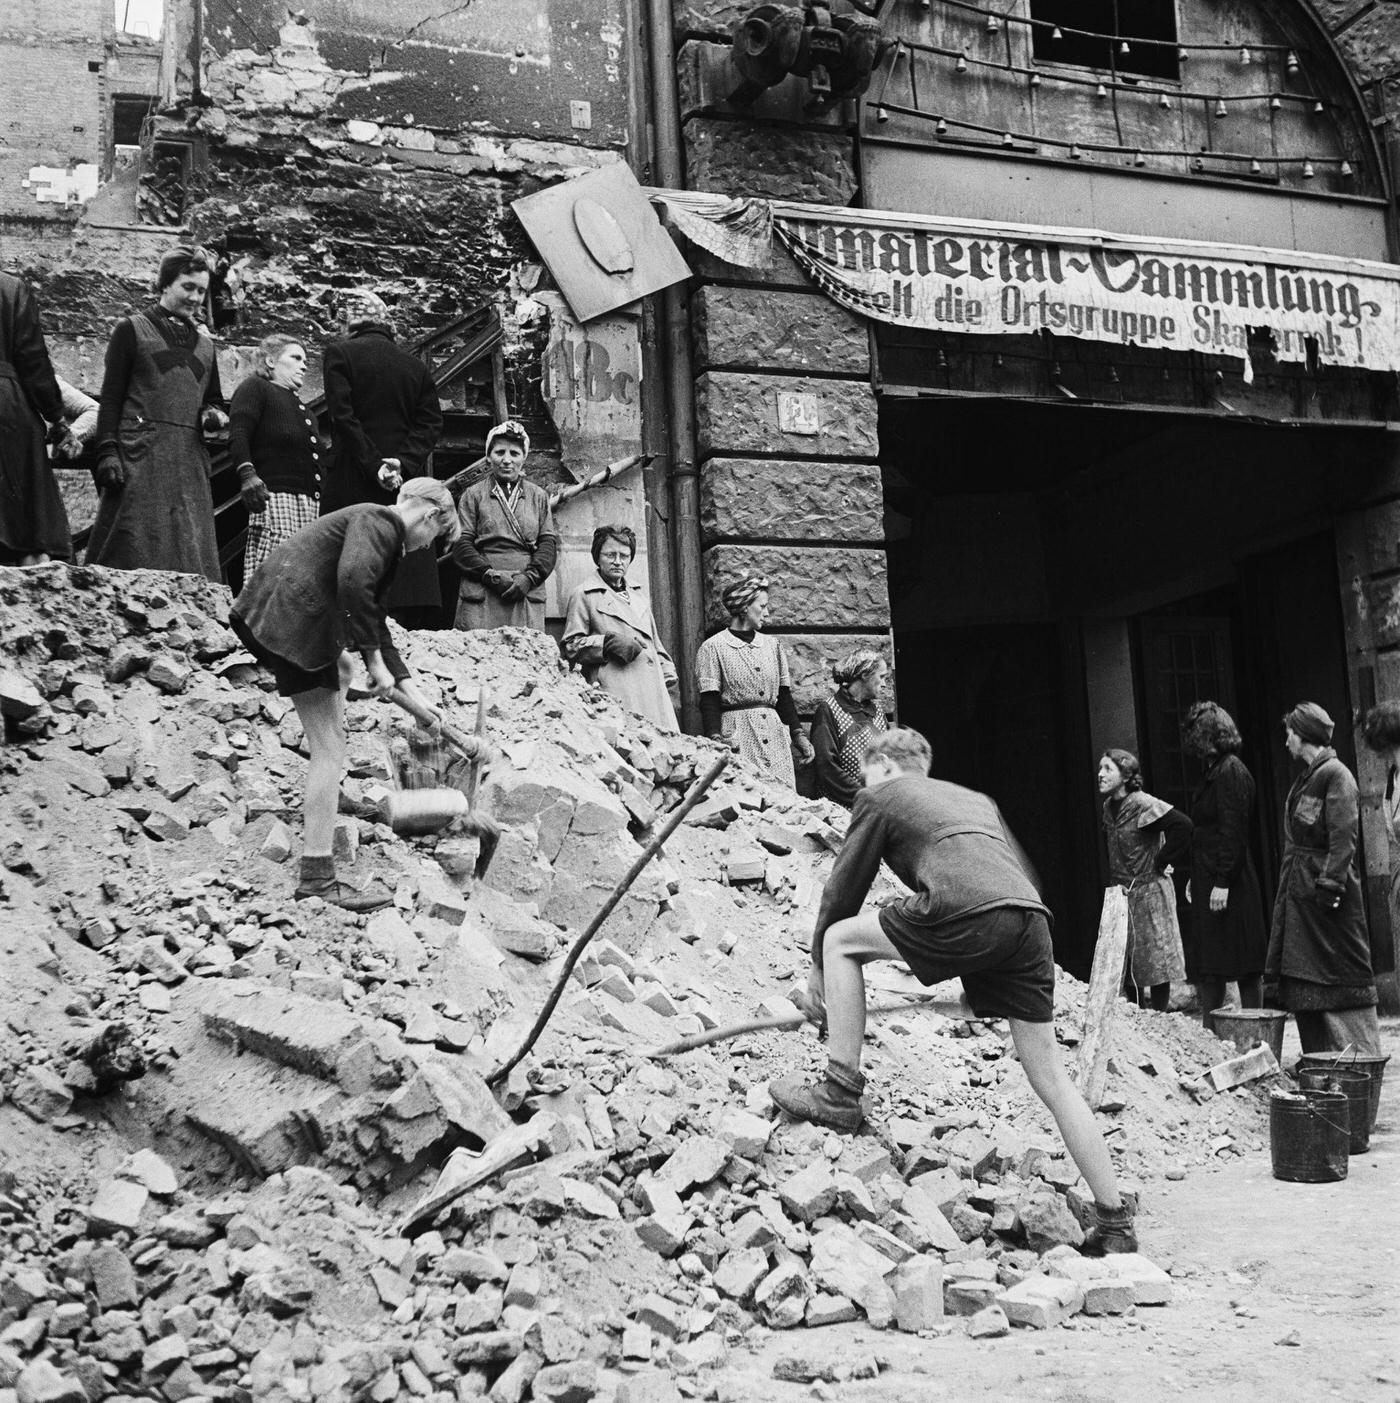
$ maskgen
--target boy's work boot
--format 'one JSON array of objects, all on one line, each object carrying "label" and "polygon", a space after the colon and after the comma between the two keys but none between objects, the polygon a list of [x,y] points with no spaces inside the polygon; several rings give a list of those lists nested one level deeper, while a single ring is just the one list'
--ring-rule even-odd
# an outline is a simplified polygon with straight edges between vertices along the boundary
[{"label": "boy's work boot", "polygon": [[1134,1228],[1134,1211],[1126,1202],[1119,1209],[1110,1209],[1096,1202],[1094,1206],[1095,1225],[1088,1230],[1080,1250],[1083,1255],[1092,1256],[1133,1253],[1138,1252],[1138,1242]]},{"label": "boy's work boot", "polygon": [[778,1107],[794,1117],[845,1133],[855,1133],[865,1118],[867,1107],[861,1096],[867,1080],[862,1073],[833,1060],[829,1061],[826,1079],[809,1084],[796,1074],[769,1082],[770,1097]]},{"label": "boy's work boot", "polygon": [[392,903],[393,895],[383,887],[372,887],[365,891],[359,891],[338,879],[332,856],[320,857],[302,857],[300,864],[300,879],[294,894],[296,900],[317,897],[348,912],[365,913],[380,909]]}]

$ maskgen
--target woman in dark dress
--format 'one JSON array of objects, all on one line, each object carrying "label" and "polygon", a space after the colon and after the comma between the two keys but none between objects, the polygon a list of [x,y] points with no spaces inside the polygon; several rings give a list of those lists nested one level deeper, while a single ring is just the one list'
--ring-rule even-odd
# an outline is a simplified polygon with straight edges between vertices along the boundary
[{"label": "woman in dark dress", "polygon": [[1182,727],[1183,749],[1202,763],[1205,772],[1193,797],[1189,815],[1194,825],[1186,894],[1196,946],[1197,984],[1203,1021],[1209,1027],[1211,1013],[1223,1004],[1227,981],[1238,981],[1242,1007],[1260,1008],[1260,981],[1268,943],[1260,884],[1248,847],[1255,802],[1255,781],[1238,755],[1243,741],[1230,713],[1214,701],[1201,701],[1189,708]]},{"label": "woman in dark dress", "polygon": [[210,479],[210,460],[200,431],[221,429],[227,424],[213,340],[199,324],[208,288],[211,267],[201,253],[180,248],[162,259],[157,280],[158,302],[118,322],[107,350],[97,429],[98,459],[94,474],[101,496],[86,555],[86,563],[124,569],[150,568],[202,575],[216,582],[221,580]]},{"label": "woman in dark dress", "polygon": [[62,400],[45,342],[37,304],[25,281],[12,275],[0,273],[0,564],[39,564],[55,557],[66,559],[72,554],[69,526],[61,497],[45,451],[45,421],[60,428],[63,417]]},{"label": "woman in dark dress", "polygon": [[261,342],[256,370],[236,388],[230,406],[230,453],[238,473],[242,501],[249,514],[244,560],[244,578],[249,577],[276,546],[316,519],[321,510],[323,445],[313,415],[297,396],[307,370],[304,346],[293,337],[274,333]]}]

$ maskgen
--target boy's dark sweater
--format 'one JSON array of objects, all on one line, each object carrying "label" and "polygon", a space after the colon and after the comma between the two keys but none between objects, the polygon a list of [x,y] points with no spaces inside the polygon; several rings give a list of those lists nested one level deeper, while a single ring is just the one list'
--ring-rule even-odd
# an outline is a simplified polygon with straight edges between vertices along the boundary
[{"label": "boy's dark sweater", "polygon": [[915,893],[901,903],[905,919],[930,927],[982,910],[1010,906],[1049,913],[1038,893],[1026,858],[1008,831],[996,805],[987,796],[944,781],[909,775],[858,792],[847,834],[825,890],[814,936],[815,951],[830,924],[857,914],[883,861]]}]

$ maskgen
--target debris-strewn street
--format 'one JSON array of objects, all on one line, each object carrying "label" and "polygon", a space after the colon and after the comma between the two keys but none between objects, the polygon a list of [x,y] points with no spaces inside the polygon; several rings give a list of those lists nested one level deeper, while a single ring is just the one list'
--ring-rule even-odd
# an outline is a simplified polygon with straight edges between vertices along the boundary
[{"label": "debris-strewn street", "polygon": [[[920,986],[896,970],[877,977],[873,999],[910,1005],[870,1025],[871,1121],[855,1138],[773,1118],[768,1077],[821,1059],[813,1032],[763,1032],[666,1059],[646,1054],[682,1035],[790,1008],[816,900],[846,816],[731,772],[693,812],[590,946],[536,1050],[492,1093],[485,1080],[524,1037],[568,945],[716,749],[711,743],[660,734],[563,671],[550,639],[522,633],[415,635],[407,656],[449,716],[471,723],[479,687],[489,689],[489,726],[503,752],[481,789],[505,836],[483,883],[472,880],[475,838],[396,838],[375,816],[408,751],[408,733],[392,707],[351,701],[351,766],[337,841],[343,867],[391,886],[395,905],[367,918],[289,899],[289,833],[303,766],[297,722],[221,623],[227,595],[197,580],[57,567],[4,573],[3,928],[3,1101],[0,1105],[0,1398],[328,1399],[765,1397],[802,1384],[848,1396],[954,1396],[966,1369],[1014,1379],[1028,1353],[1070,1362],[1085,1339],[1142,1354],[1114,1392],[1042,1379],[1044,1397],[1109,1398],[1214,1316],[1232,1350],[1265,1320],[1313,1358],[1335,1342],[1310,1319],[1283,1329],[1260,1286],[1281,1267],[1269,1251],[1216,1252],[1227,1219],[1287,1223],[1299,1266],[1293,1288],[1326,1309],[1299,1227],[1354,1235],[1359,1215],[1326,1216],[1342,1194],[1376,1206],[1370,1280],[1374,1347],[1347,1351],[1346,1397],[1383,1397],[1386,1247],[1388,1117],[1346,1186],[1290,1186],[1268,1180],[1267,1078],[1215,1095],[1201,1075],[1234,1052],[1184,1016],[1119,1009],[1104,1122],[1120,1173],[1139,1199],[1142,1255],[1093,1261],[1078,1254],[1089,1200],[999,1028],[919,1010]],[[1056,1031],[1069,1057],[1080,1039],[1084,985],[1060,977]]]}]

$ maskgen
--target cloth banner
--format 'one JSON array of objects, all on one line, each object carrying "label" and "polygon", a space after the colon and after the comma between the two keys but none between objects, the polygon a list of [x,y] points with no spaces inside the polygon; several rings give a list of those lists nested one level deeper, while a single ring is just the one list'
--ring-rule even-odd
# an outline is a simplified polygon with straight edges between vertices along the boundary
[{"label": "cloth banner", "polygon": [[1042,331],[1101,342],[1241,357],[1249,367],[1249,350],[1270,350],[1280,360],[1322,362],[1371,370],[1400,370],[1400,271],[1383,264],[1302,255],[1292,264],[1275,251],[1223,249],[1101,236],[975,228],[895,227],[886,222],[796,214],[791,206],[774,212],[774,231],[803,271],[831,298],[861,316],[900,325],[968,334],[1030,334]]}]

